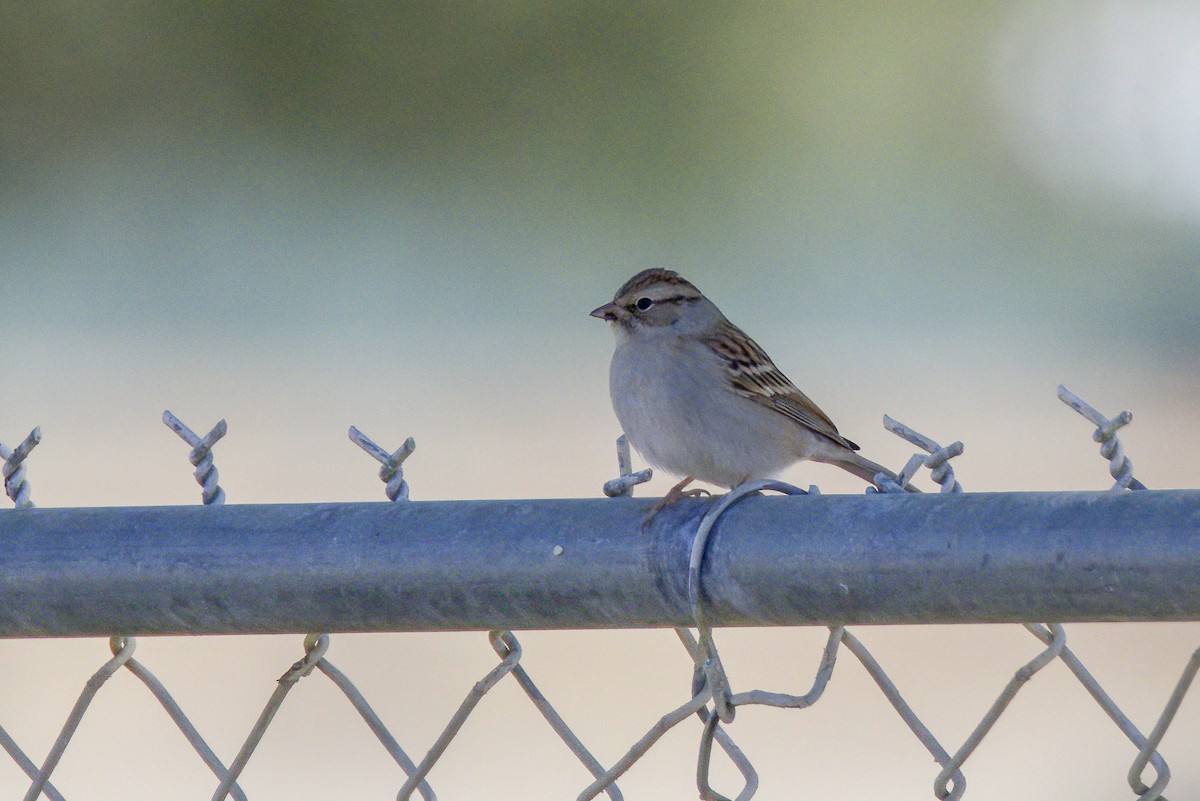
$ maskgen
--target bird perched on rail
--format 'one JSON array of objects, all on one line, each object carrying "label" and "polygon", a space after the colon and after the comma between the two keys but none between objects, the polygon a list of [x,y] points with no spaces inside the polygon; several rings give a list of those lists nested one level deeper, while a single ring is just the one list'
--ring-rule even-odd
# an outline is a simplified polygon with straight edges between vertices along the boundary
[{"label": "bird perched on rail", "polygon": [[651,465],[683,478],[663,499],[664,506],[699,491],[685,489],[694,479],[729,488],[751,479],[768,478],[797,461],[804,459],[833,464],[873,484],[877,473],[895,479],[895,473],[857,454],[858,446],[840,434],[830,418],[777,368],[766,353],[691,283],[669,269],[647,269],[630,278],[616,293],[614,299],[589,313],[610,323],[617,341],[610,368],[610,393],[615,413],[630,442]]}]

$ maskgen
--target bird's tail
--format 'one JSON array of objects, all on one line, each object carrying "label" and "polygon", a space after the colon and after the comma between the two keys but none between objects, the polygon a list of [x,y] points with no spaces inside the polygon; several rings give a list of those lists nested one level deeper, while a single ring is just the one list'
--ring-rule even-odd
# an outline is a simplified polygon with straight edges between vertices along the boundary
[{"label": "bird's tail", "polygon": [[[848,450],[838,452],[836,459],[830,459],[829,462],[863,479],[869,483],[874,484],[876,475],[881,473],[893,481],[898,481],[898,476],[890,470],[860,455],[856,452]],[[903,488],[908,492],[919,493],[920,490],[906,483]]]}]

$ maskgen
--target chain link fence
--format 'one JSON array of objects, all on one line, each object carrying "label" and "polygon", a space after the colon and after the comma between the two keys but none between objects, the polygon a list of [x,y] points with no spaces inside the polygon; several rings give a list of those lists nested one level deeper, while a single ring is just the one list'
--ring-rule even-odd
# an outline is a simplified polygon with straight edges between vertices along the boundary
[{"label": "chain link fence", "polygon": [[[700,799],[747,801],[756,796],[761,781],[754,759],[735,741],[737,715],[752,706],[801,711],[820,702],[839,664],[851,658],[860,664],[903,724],[936,764],[928,779],[933,798],[963,799],[972,758],[1024,689],[1046,667],[1060,661],[1129,744],[1127,782],[1133,797],[1145,801],[1164,798],[1172,773],[1160,746],[1188,695],[1200,663],[1200,647],[1189,658],[1151,726],[1140,729],[1068,645],[1067,628],[1057,623],[1026,622],[1023,629],[1039,643],[1037,656],[1020,665],[964,738],[936,734],[917,712],[861,637],[844,625],[830,624],[824,647],[810,668],[812,680],[801,693],[741,688],[726,671],[717,644],[713,615],[720,614],[708,581],[714,569],[710,538],[730,509],[761,493],[820,495],[816,486],[803,490],[774,480],[746,484],[703,504],[704,513],[687,533],[686,575],[681,580],[681,598],[688,620],[673,628],[692,668],[678,680],[691,683],[686,702],[648,713],[644,732],[621,754],[593,752],[541,690],[523,659],[522,643],[512,631],[496,629],[486,635],[496,663],[471,686],[432,744],[402,743],[349,676],[329,661],[330,634],[313,632],[304,637],[302,656],[279,676],[276,687],[236,751],[220,757],[161,680],[135,656],[136,637],[116,635],[109,639],[110,657],[89,677],[47,754],[32,754],[5,730],[0,709],[0,745],[29,781],[19,797],[26,800],[67,798],[52,780],[95,700],[111,677],[126,670],[146,688],[212,775],[212,788],[187,796],[245,800],[255,793],[242,784],[245,772],[298,682],[319,673],[337,689],[402,775],[394,798],[436,800],[436,768],[480,703],[502,682],[515,684],[565,747],[564,758],[567,751],[593,779],[574,796],[581,801],[603,796],[621,801],[621,778],[683,722],[696,718],[695,786]],[[963,493],[950,461],[964,450],[961,441],[945,446],[887,417],[885,427],[920,449],[892,481],[879,476],[878,492],[904,498],[903,486],[924,468],[944,495]],[[1058,397],[1096,427],[1093,434],[1113,478],[1112,494],[1144,490],[1116,434],[1133,419],[1127,411],[1109,419],[1061,386]],[[224,419],[201,437],[168,411],[162,419],[187,445],[204,506],[221,506],[226,499],[213,458],[213,448],[228,431]],[[416,447],[411,438],[393,452],[381,447],[353,426],[349,438],[377,462],[388,499],[395,504],[411,504],[403,466]],[[43,435],[36,429],[13,449],[0,444],[5,490],[18,509],[34,508],[26,464]],[[626,497],[651,477],[651,470],[633,471],[627,444],[618,440],[619,476],[603,486],[605,496]],[[1162,598],[1132,598],[1130,608],[1145,608],[1145,615],[1127,614],[1128,619],[1194,619],[1195,598],[1166,600],[1176,612],[1162,614]],[[737,771],[738,786],[717,790],[712,780],[714,751]],[[1186,531],[1196,531],[1200,508],[1191,494],[1179,501],[1186,513],[1176,523]],[[32,519],[11,516],[32,513],[4,512],[14,527]],[[1181,746],[1181,759],[1194,760],[1194,746]],[[1160,594],[1180,592],[1180,585],[1166,582]],[[561,557],[565,546],[555,545],[550,555]],[[807,797],[800,788],[791,797]],[[510,791],[496,797],[518,797]]]}]

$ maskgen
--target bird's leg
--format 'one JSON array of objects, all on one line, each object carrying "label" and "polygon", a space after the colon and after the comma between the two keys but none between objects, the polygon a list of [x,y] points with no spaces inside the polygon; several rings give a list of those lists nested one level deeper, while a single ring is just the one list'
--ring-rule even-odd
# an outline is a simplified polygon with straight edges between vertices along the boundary
[{"label": "bird's leg", "polygon": [[663,509],[676,503],[686,497],[698,497],[711,494],[708,490],[697,488],[689,490],[683,489],[695,479],[689,476],[672,487],[662,499],[651,510],[648,516],[647,521]]},{"label": "bird's leg", "polygon": [[688,490],[683,489],[689,484],[696,479],[692,477],[688,476],[671,488],[662,500],[660,506],[665,507],[673,504],[686,497],[698,497],[712,494],[709,491],[701,488],[695,488]]}]

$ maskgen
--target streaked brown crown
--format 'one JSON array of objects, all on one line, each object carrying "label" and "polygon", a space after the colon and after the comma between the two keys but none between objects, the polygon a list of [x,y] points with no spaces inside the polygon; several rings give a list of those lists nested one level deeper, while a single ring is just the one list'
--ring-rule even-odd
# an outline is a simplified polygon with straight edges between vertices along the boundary
[{"label": "streaked brown crown", "polygon": [[672,286],[687,290],[683,293],[689,296],[700,295],[699,290],[692,284],[674,271],[658,268],[651,268],[638,273],[628,280],[614,295],[614,302],[655,285]]}]

